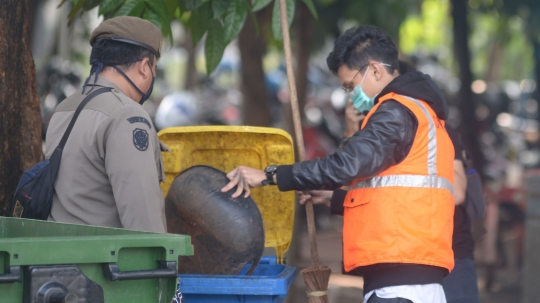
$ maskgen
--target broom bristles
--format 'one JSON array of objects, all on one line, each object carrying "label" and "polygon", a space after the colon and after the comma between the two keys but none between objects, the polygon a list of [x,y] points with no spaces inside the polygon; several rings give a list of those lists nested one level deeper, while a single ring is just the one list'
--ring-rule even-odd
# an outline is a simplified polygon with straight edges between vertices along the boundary
[{"label": "broom bristles", "polygon": [[329,279],[331,272],[331,268],[324,266],[317,268],[307,268],[301,271],[302,276],[306,285],[308,298],[308,303],[328,303],[327,291],[328,287]]}]

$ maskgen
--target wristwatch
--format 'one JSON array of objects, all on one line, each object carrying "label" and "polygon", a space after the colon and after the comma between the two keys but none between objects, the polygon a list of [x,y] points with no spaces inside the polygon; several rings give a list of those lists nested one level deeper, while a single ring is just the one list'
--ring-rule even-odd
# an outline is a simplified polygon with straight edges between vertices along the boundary
[{"label": "wristwatch", "polygon": [[262,181],[261,183],[263,186],[270,185],[276,185],[273,178],[277,170],[277,166],[275,165],[269,165],[264,169],[267,179]]}]

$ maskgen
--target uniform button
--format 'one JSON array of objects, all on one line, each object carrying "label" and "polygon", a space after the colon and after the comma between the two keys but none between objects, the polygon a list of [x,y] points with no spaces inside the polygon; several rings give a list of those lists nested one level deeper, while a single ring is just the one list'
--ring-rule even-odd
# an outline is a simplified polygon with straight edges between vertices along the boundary
[{"label": "uniform button", "polygon": [[116,89],[114,89],[113,92],[118,93],[120,92]]},{"label": "uniform button", "polygon": [[352,198],[351,201],[352,204],[354,202],[354,198]]}]

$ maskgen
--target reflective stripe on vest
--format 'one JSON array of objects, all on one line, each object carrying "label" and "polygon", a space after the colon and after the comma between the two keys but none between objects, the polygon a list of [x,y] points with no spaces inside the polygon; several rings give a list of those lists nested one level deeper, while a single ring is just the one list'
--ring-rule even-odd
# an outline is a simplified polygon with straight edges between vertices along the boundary
[{"label": "reflective stripe on vest", "polygon": [[427,163],[428,167],[428,176],[418,175],[396,175],[378,176],[356,183],[353,187],[354,189],[365,188],[396,187],[430,188],[442,189],[446,189],[450,191],[453,196],[454,192],[453,185],[448,179],[437,176],[437,169],[436,165],[437,155],[437,147],[436,128],[432,117],[422,103],[416,99],[406,96],[405,97],[419,106],[426,117],[429,125],[428,132],[428,159]]},{"label": "reflective stripe on vest", "polygon": [[437,175],[436,161],[437,149],[437,145],[436,130],[434,122],[432,117],[428,111],[422,103],[416,99],[407,96],[403,96],[412,101],[419,106],[426,117],[429,125],[428,134],[428,174],[432,176]]},{"label": "reflective stripe on vest", "polygon": [[452,183],[448,179],[436,176],[408,175],[389,175],[387,176],[381,176],[372,178],[358,183],[353,186],[354,189],[365,188],[397,187],[427,188],[445,189],[450,191],[453,196],[454,191]]}]

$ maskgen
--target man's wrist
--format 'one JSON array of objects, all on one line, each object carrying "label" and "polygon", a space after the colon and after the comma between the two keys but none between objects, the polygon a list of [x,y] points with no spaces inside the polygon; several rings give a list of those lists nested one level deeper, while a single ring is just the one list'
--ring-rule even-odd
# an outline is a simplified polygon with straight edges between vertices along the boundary
[{"label": "man's wrist", "polygon": [[262,186],[271,185],[276,185],[277,183],[275,182],[276,178],[275,175],[276,177],[277,166],[275,165],[269,165],[264,169],[265,177],[266,177],[261,183]]}]

